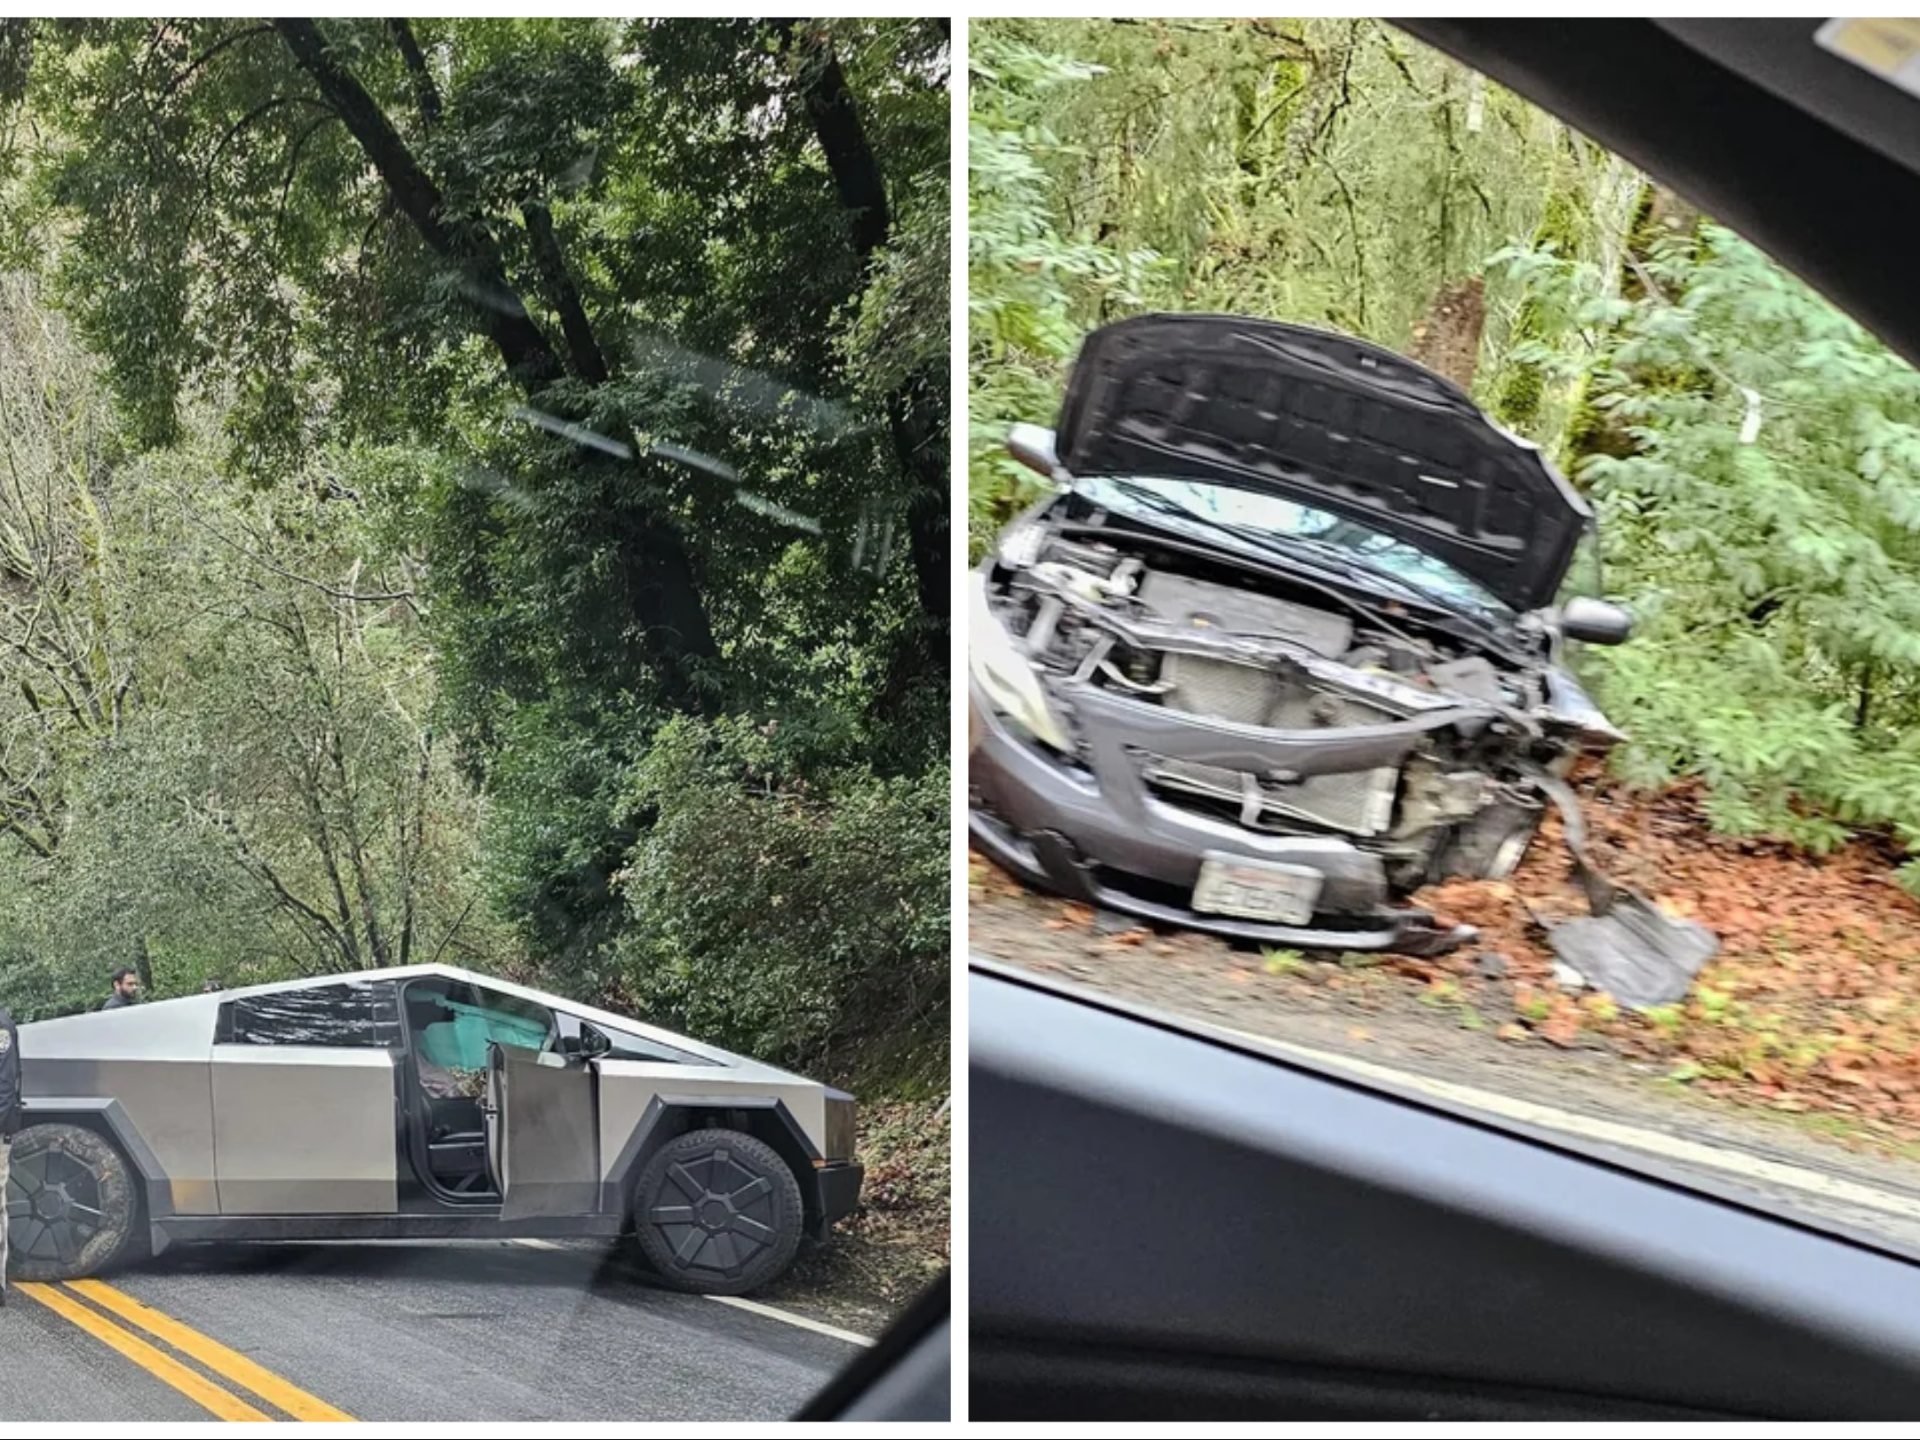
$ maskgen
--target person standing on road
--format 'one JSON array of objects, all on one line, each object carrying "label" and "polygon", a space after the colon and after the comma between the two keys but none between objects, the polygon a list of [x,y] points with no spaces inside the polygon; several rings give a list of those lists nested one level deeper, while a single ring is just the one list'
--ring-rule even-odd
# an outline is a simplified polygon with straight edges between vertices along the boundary
[{"label": "person standing on road", "polygon": [[140,978],[133,968],[123,966],[114,972],[111,978],[112,988],[110,995],[100,1008],[106,1010],[124,1007],[136,1003],[140,988]]},{"label": "person standing on road", "polygon": [[22,1123],[21,1074],[17,1028],[6,1006],[0,1002],[0,1309],[7,1304],[8,1223],[6,1202],[8,1194],[11,1143]]}]

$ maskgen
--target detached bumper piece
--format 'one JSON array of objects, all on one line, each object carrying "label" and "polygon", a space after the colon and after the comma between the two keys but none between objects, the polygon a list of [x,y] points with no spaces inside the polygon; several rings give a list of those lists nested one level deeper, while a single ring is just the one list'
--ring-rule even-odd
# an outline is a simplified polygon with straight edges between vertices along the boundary
[{"label": "detached bumper piece", "polygon": [[1533,779],[1561,812],[1565,840],[1591,913],[1548,926],[1548,942],[1558,957],[1586,983],[1634,1010],[1675,1003],[1684,997],[1698,972],[1720,949],[1716,935],[1695,921],[1671,919],[1650,901],[1601,875],[1588,854],[1585,821],[1577,798],[1564,781],[1541,772]]},{"label": "detached bumper piece", "polygon": [[818,1218],[812,1228],[812,1239],[824,1240],[834,1223],[857,1210],[864,1177],[864,1166],[856,1162],[835,1162],[814,1168],[814,1205],[809,1208]]}]

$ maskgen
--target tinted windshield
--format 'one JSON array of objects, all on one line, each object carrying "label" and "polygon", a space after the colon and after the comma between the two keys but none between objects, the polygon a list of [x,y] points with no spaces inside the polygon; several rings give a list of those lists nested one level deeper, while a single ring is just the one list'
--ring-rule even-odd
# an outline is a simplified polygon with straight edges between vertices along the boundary
[{"label": "tinted windshield", "polygon": [[1170,502],[1205,522],[1248,532],[1248,538],[1272,537],[1281,541],[1299,541],[1339,553],[1335,556],[1412,587],[1440,601],[1494,617],[1511,616],[1511,609],[1475,581],[1438,558],[1401,539],[1351,519],[1281,497],[1239,487],[1184,479],[1130,476],[1123,480],[1084,477],[1076,481],[1076,489],[1104,504],[1136,513],[1152,505],[1140,491]]}]

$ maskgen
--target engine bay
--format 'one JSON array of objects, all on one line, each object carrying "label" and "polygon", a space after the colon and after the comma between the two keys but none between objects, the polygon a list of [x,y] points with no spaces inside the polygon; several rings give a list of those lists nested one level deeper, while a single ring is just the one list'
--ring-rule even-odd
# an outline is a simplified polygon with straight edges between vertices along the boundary
[{"label": "engine bay", "polygon": [[[1127,527],[1031,522],[1003,546],[989,589],[989,605],[1069,717],[1080,686],[1195,718],[1297,738],[1405,737],[1392,763],[1257,771],[1143,752],[1132,757],[1155,799],[1263,833],[1333,835],[1381,856],[1395,889],[1406,891],[1447,875],[1503,877],[1518,863],[1545,807],[1533,775],[1565,772],[1582,740],[1603,740],[1556,682],[1544,638],[1521,627],[1500,647],[1468,643],[1448,617],[1298,575]],[[1539,657],[1530,664],[1515,657],[1532,647]]]}]

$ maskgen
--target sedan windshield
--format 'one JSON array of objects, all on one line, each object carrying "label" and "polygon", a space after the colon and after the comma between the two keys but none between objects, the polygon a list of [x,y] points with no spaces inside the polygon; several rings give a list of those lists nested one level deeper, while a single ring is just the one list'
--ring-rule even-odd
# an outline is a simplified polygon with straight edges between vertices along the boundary
[{"label": "sedan windshield", "polygon": [[1513,611],[1480,584],[1437,557],[1408,542],[1354,520],[1284,498],[1236,486],[1181,479],[1129,475],[1126,479],[1078,478],[1075,487],[1094,500],[1124,511],[1184,512],[1210,528],[1231,530],[1250,542],[1278,549],[1305,548],[1320,552],[1339,563],[1371,571],[1403,588],[1409,587],[1443,604],[1497,619],[1511,618]]}]

